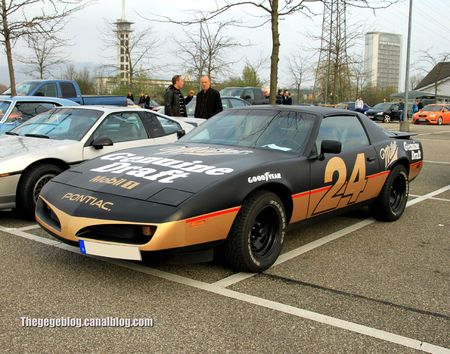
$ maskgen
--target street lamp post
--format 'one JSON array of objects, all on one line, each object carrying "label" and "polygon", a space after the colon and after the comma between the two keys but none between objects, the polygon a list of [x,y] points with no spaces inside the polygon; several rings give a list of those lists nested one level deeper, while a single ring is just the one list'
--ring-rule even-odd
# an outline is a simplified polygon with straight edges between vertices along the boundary
[{"label": "street lamp post", "polygon": [[411,38],[411,34],[412,12],[413,0],[410,0],[409,5],[408,33],[407,41],[406,62],[405,86],[404,109],[403,114],[403,118],[400,122],[400,131],[404,131],[406,132],[410,131],[408,116],[408,110],[409,78],[410,54]]}]

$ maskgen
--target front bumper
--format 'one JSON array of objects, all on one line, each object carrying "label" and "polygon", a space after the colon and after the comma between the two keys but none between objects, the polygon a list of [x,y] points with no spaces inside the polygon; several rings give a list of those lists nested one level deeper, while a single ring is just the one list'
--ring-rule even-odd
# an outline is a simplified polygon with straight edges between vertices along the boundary
[{"label": "front bumper", "polygon": [[7,209],[16,207],[16,195],[17,187],[21,176],[18,172],[17,174],[1,177],[0,178],[0,209]]}]

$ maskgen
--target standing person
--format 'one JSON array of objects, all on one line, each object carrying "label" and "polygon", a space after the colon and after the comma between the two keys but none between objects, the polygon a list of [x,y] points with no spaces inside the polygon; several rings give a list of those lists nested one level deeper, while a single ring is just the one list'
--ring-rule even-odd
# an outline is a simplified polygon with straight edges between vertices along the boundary
[{"label": "standing person", "polygon": [[200,80],[201,91],[198,92],[196,97],[195,118],[204,118],[208,119],[223,110],[220,93],[216,90],[212,88],[210,80],[208,76],[203,76]]},{"label": "standing person", "polygon": [[141,92],[139,99],[138,104],[140,107],[144,108],[145,104],[145,97],[144,92]]},{"label": "standing person", "polygon": [[399,101],[398,108],[400,112],[400,121],[403,121],[404,119],[404,110],[405,106],[401,98]]},{"label": "standing person", "polygon": [[355,111],[361,113],[365,112],[364,111],[364,103],[361,96],[359,96],[357,100],[355,102]]},{"label": "standing person", "polygon": [[281,104],[279,105],[283,104],[283,96],[282,92],[284,92],[280,89],[279,88],[276,98],[276,104]]},{"label": "standing person", "polygon": [[129,91],[127,95],[127,98],[134,102],[134,97],[131,91]]},{"label": "standing person", "polygon": [[188,105],[191,101],[193,98],[195,93],[193,89],[190,89],[188,93],[188,95],[189,96],[185,97],[185,105]]},{"label": "standing person", "polygon": [[424,106],[422,100],[420,100],[418,104],[418,110],[421,111],[422,110]]},{"label": "standing person", "polygon": [[150,98],[147,92],[144,96],[144,108],[149,109],[150,107]]},{"label": "standing person", "polygon": [[172,79],[172,83],[166,90],[164,97],[165,114],[169,116],[180,117],[187,117],[186,109],[185,105],[186,105],[185,99],[181,91],[184,85],[184,77],[180,75],[175,75]]},{"label": "standing person", "polygon": [[412,106],[412,110],[413,114],[418,112],[419,111],[418,104],[419,103],[418,100],[415,100],[414,104]]},{"label": "standing person", "polygon": [[292,98],[291,98],[288,90],[284,90],[283,95],[283,103],[281,104],[286,105],[292,105]]}]

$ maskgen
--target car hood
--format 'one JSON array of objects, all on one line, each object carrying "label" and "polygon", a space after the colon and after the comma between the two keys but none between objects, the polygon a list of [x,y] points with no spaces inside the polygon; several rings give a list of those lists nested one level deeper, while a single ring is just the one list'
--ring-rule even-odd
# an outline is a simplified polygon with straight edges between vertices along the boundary
[{"label": "car hood", "polygon": [[6,159],[17,158],[27,154],[39,154],[45,151],[54,151],[55,148],[66,146],[75,145],[79,143],[78,141],[68,140],[60,140],[50,139],[19,136],[2,135],[0,138],[0,162]]},{"label": "car hood", "polygon": [[[246,174],[245,178],[252,178],[254,173],[258,172],[257,178],[264,178],[260,175],[266,173],[263,166],[267,166],[267,173],[271,173],[269,165],[280,161],[295,158],[295,155],[280,151],[198,144],[185,144],[179,143],[137,148],[124,150],[108,154],[76,166],[53,179],[57,183],[61,183],[86,190],[173,205],[177,205],[194,194],[215,184],[223,183],[228,180],[234,180],[237,175]],[[232,184],[226,188],[237,188]]]}]

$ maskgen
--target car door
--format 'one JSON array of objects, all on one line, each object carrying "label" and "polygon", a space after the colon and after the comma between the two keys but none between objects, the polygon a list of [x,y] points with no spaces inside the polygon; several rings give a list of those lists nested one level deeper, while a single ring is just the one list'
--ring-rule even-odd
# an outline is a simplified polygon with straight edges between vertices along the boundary
[{"label": "car door", "polygon": [[315,148],[320,155],[321,141],[328,140],[340,141],[342,145],[342,151],[338,154],[324,154],[323,159],[320,157],[311,161],[310,203],[308,209],[308,217],[314,216],[356,204],[365,200],[371,199],[376,191],[371,190],[372,183],[369,182],[370,178],[380,172],[380,166],[376,151],[371,144],[364,128],[357,116],[332,116],[323,119],[316,141]]},{"label": "car door", "polygon": [[400,116],[401,112],[398,105],[395,104],[390,107],[391,113],[391,120],[400,120]]},{"label": "car door", "polygon": [[[105,117],[87,141],[83,151],[83,159],[89,159],[114,151],[128,148],[144,146],[150,143],[150,139],[138,112],[130,112],[125,111],[112,113]],[[95,149],[92,145],[93,142],[100,138],[109,138],[113,142],[113,146],[105,146],[100,149]]]}]

